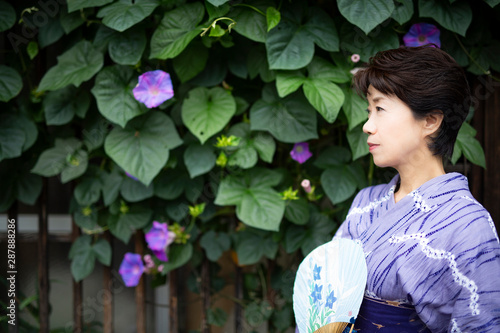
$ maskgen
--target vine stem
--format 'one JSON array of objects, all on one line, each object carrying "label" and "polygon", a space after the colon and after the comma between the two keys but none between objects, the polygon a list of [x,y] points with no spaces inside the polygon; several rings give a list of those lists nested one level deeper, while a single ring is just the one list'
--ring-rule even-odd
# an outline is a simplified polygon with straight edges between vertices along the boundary
[{"label": "vine stem", "polygon": [[459,45],[463,51],[467,56],[483,73],[484,74],[490,77],[494,80],[498,82],[500,82],[500,79],[491,74],[491,72],[484,69],[471,55],[467,50],[463,44],[460,40],[456,33],[452,33],[459,44]]},{"label": "vine stem", "polygon": [[257,8],[251,5],[245,4],[238,4],[234,5],[235,7],[238,6],[242,6],[250,8],[254,10],[258,13],[264,16],[266,16],[266,14]]}]

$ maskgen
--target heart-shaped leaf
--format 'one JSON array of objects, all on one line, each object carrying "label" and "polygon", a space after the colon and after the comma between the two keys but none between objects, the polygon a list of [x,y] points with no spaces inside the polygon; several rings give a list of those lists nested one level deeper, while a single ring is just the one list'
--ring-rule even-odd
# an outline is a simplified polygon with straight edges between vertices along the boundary
[{"label": "heart-shaped leaf", "polygon": [[0,65],[0,101],[7,102],[19,94],[23,86],[22,78],[17,71],[10,67],[4,65]]},{"label": "heart-shaped leaf", "polygon": [[346,0],[339,0],[337,3],[339,10],[344,17],[350,22],[363,30],[365,34],[369,34],[372,29],[390,17],[395,8],[393,0],[360,0],[356,1]]},{"label": "heart-shaped leaf", "polygon": [[116,35],[116,37],[111,39],[108,45],[109,54],[112,60],[118,64],[125,65],[134,65],[139,62],[145,49],[147,42],[146,34],[144,30],[134,29],[130,29],[122,33]]},{"label": "heart-shaped leaf", "polygon": [[50,125],[62,125],[66,124],[72,120],[75,114],[85,114],[90,106],[90,96],[87,91],[79,90],[73,86],[67,86],[63,88],[55,91],[49,92],[43,100],[43,107],[47,124]]},{"label": "heart-shaped leaf", "polygon": [[99,10],[97,17],[103,18],[102,23],[107,26],[113,29],[121,32],[126,30],[150,15],[159,4],[157,0],[119,0],[119,1],[109,5]]},{"label": "heart-shaped leaf", "polygon": [[463,1],[459,1],[452,3],[445,1],[439,1],[437,2],[429,0],[419,0],[418,4],[419,6],[419,14],[423,17],[430,17],[434,19],[442,26],[447,29],[457,33],[465,37],[468,28],[472,20],[472,11],[468,2]]},{"label": "heart-shaped leaf", "polygon": [[155,31],[151,39],[151,51],[150,58],[166,59],[170,58],[174,58],[182,52],[186,47],[197,35],[201,33],[201,29],[196,28],[202,19],[204,14],[204,10],[203,5],[199,2],[187,4],[170,11],[166,12],[159,26]]},{"label": "heart-shaped leaf", "polygon": [[207,145],[201,145],[197,143],[192,143],[194,144],[190,144],[184,153],[184,161],[185,163],[191,178],[204,174],[208,172],[215,166],[216,158],[214,151],[212,147]]},{"label": "heart-shaped leaf", "polygon": [[137,82],[133,69],[127,67],[115,65],[115,66],[105,68],[97,75],[94,87],[91,90],[96,99],[98,108],[101,114],[107,119],[124,127],[129,120],[147,111],[147,109],[143,104],[138,102],[133,96],[132,91]]},{"label": "heart-shaped leaf", "polygon": [[224,128],[236,111],[236,103],[233,96],[222,88],[218,87],[210,89],[199,87],[190,91],[188,97],[184,101],[182,108],[182,119],[184,123],[195,136],[199,139],[202,144],[212,136]]},{"label": "heart-shaped leaf", "polygon": [[70,49],[57,58],[58,62],[57,65],[49,69],[42,79],[38,87],[38,91],[51,90],[55,90],[60,89],[70,84],[74,84],[77,88],[81,83],[86,81],[93,77],[103,66],[104,58],[102,53],[94,49],[90,42],[83,40],[76,44]]},{"label": "heart-shaped leaf", "polygon": [[169,150],[178,146],[181,142],[174,124],[170,118],[164,114],[159,112],[151,112],[129,122],[124,129],[116,127],[106,136],[104,147],[107,154],[120,166],[147,186],[160,171],[168,160]]},{"label": "heart-shaped leaf", "polygon": [[9,29],[15,24],[16,20],[16,13],[14,8],[8,3],[4,1],[0,1],[0,32],[5,31]]}]

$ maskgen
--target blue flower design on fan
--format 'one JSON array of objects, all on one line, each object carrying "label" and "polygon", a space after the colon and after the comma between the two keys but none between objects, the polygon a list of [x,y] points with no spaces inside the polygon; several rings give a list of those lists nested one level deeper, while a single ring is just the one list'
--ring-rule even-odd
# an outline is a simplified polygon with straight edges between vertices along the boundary
[{"label": "blue flower design on fan", "polygon": [[334,292],[333,289],[327,297],[325,306],[330,308],[331,309],[333,308],[333,304],[337,299],[338,298],[334,297]]},{"label": "blue flower design on fan", "polygon": [[323,287],[322,285],[318,286],[319,285],[315,284],[311,294],[312,300],[313,298],[313,303],[320,302],[318,301],[322,299],[321,295],[321,292]]},{"label": "blue flower design on fan", "polygon": [[319,280],[321,279],[320,274],[322,267],[323,266],[317,266],[315,263],[315,266],[313,270],[313,276],[314,280]]}]

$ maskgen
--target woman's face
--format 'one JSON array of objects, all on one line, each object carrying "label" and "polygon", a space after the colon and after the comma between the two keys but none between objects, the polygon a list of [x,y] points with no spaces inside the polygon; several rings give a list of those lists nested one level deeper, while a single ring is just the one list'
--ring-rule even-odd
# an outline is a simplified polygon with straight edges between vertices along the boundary
[{"label": "woman's face", "polygon": [[370,85],[368,90],[367,97],[369,104],[368,109],[369,117],[362,130],[369,135],[367,141],[369,145],[369,149],[373,156],[374,162],[378,167],[394,167],[399,171],[404,168],[421,165],[428,154],[429,149],[426,142],[426,135],[424,131],[424,126],[425,120],[416,120],[413,115],[411,109],[397,97],[392,95],[385,95]]}]

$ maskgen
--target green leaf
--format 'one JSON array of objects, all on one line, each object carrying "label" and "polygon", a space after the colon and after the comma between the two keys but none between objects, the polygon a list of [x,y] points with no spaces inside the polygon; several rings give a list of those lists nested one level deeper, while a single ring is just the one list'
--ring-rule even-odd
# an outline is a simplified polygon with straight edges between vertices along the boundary
[{"label": "green leaf", "polygon": [[102,187],[102,183],[101,183],[99,178],[93,177],[86,177],[75,187],[74,194],[75,198],[79,205],[84,206],[88,206],[93,204],[99,200]]},{"label": "green leaf", "polygon": [[306,98],[323,117],[327,122],[332,123],[336,120],[341,107],[344,102],[344,94],[339,86],[333,83],[323,79],[309,79],[305,81],[303,88]]},{"label": "green leaf", "polygon": [[201,145],[197,143],[193,143],[188,146],[184,153],[184,161],[185,163],[191,178],[204,174],[210,171],[215,166],[216,158],[214,151],[212,147],[207,145]]},{"label": "green leaf", "polygon": [[314,249],[319,246],[331,240],[332,238],[331,232],[336,229],[336,224],[326,216],[317,212],[313,212],[311,216],[310,220],[306,228],[306,235],[301,246],[301,250],[304,257],[305,256]]},{"label": "green leaf", "polygon": [[151,112],[147,114],[130,121],[124,129],[116,127],[106,136],[104,147],[107,154],[122,168],[137,178],[143,183],[148,186],[152,180],[160,171],[168,160],[169,150],[178,146],[181,142],[174,124],[170,118],[161,112]]},{"label": "green leaf", "polygon": [[268,163],[272,163],[274,154],[276,150],[276,144],[273,138],[269,134],[260,132],[255,135],[252,143],[257,152],[262,160]]},{"label": "green leaf", "polygon": [[140,61],[146,46],[147,40],[145,31],[142,29],[130,29],[117,35],[109,41],[108,48],[110,57],[115,62],[122,65],[135,65]]},{"label": "green leaf", "polygon": [[412,0],[396,0],[395,4],[395,8],[391,16],[391,17],[401,25],[402,25],[410,20],[413,15],[414,11],[413,2]]},{"label": "green leaf", "polygon": [[307,101],[302,94],[293,94],[282,99],[278,97],[272,88],[269,98],[259,100],[253,104],[250,110],[251,130],[259,130],[268,131],[278,140],[283,142],[292,143],[301,142],[317,138],[317,123],[316,112]]},{"label": "green leaf", "polygon": [[104,203],[105,206],[108,206],[115,201],[118,197],[120,187],[123,180],[123,177],[116,172],[106,173],[108,172],[101,172],[102,185],[102,191]]},{"label": "green leaf", "polygon": [[91,9],[81,12],[83,13],[78,12],[70,13],[63,10],[60,12],[60,16],[59,20],[62,28],[65,34],[68,34],[80,26],[84,23],[85,23],[83,16],[86,16],[93,13]]},{"label": "green leaf", "polygon": [[143,20],[145,18],[150,15],[159,4],[157,0],[119,0],[119,1],[109,5],[99,10],[96,17],[103,18],[102,23],[107,26],[115,30],[122,32]]},{"label": "green leaf", "polygon": [[246,63],[249,75],[251,79],[255,78],[259,74],[263,82],[270,82],[275,80],[275,72],[269,69],[269,64],[265,52],[264,47],[256,46],[251,49],[248,54]]},{"label": "green leaf", "polygon": [[308,8],[309,14],[307,21],[303,27],[306,32],[310,37],[316,45],[325,50],[331,52],[335,52],[339,51],[339,39],[336,27],[334,22],[332,18],[326,12],[319,8],[315,7]]},{"label": "green leaf", "polygon": [[[12,150],[17,152],[19,147],[21,147],[22,151],[26,151],[29,148],[34,144],[36,140],[38,135],[38,131],[37,127],[34,122],[29,119],[25,116],[20,113],[3,113],[0,117],[0,129],[2,129],[0,132],[8,130],[21,130],[24,134],[24,138],[21,143],[20,137],[20,133],[14,134],[11,138],[8,134],[4,134],[8,141],[0,140],[1,143],[0,144],[10,148],[5,149]],[[20,151],[17,156],[10,156],[12,157],[16,157],[20,155]]]},{"label": "green leaf", "polygon": [[342,108],[345,115],[349,124],[348,129],[351,130],[360,124],[365,122],[368,118],[366,110],[368,108],[368,104],[366,100],[361,97],[351,89],[343,89],[345,98]]},{"label": "green leaf", "polygon": [[209,230],[209,231],[203,234],[200,240],[200,245],[205,251],[208,259],[215,262],[220,258],[225,251],[229,250],[231,244],[230,237],[225,233],[217,233],[213,230]]},{"label": "green leaf", "polygon": [[[267,21],[265,16],[258,12],[253,9],[246,7],[238,7],[234,6],[232,9],[230,18],[231,17],[238,23],[232,28],[237,32],[243,36],[251,40],[256,42],[265,43],[267,34]],[[260,10],[264,11],[266,7],[260,5],[256,5]]]},{"label": "green leaf", "polygon": [[42,179],[40,176],[32,174],[24,174],[23,176],[18,178],[17,183],[17,199],[25,204],[30,205],[34,205],[40,194],[42,189]]},{"label": "green leaf", "polygon": [[84,209],[87,210],[87,207],[80,207],[74,214],[74,220],[76,224],[77,225],[81,228],[89,230],[91,230],[95,229],[98,225],[98,213],[96,209],[92,207],[91,210],[90,214],[86,211],[84,215]]},{"label": "green leaf", "polygon": [[64,168],[61,173],[61,181],[63,184],[68,182],[71,180],[75,179],[84,174],[87,169],[88,163],[88,153],[82,149],[78,149],[74,154],[71,155],[72,162],[67,162]]},{"label": "green leaf", "polygon": [[248,323],[249,324],[254,327],[260,326],[261,324],[265,322],[269,319],[273,312],[273,308],[268,301],[264,300],[259,304],[255,302],[248,305],[245,309],[245,318]]},{"label": "green leaf", "polygon": [[302,86],[306,80],[305,74],[298,70],[293,71],[279,71],[276,76],[276,86],[278,93],[280,97],[284,97],[294,92]]},{"label": "green leaf", "polygon": [[254,167],[258,161],[258,157],[257,152],[255,148],[247,145],[239,148],[238,150],[229,156],[228,161],[228,166],[238,166],[244,169],[248,169]]},{"label": "green leaf", "polygon": [[367,142],[368,134],[364,133],[361,126],[356,126],[353,130],[349,130],[346,135],[353,155],[353,161],[360,157],[364,156],[369,154],[369,148]]},{"label": "green leaf", "polygon": [[298,200],[293,200],[289,201],[286,205],[285,212],[285,217],[290,221],[298,225],[302,225],[306,224],[309,220],[310,216],[309,207],[308,201],[303,198],[299,198]]},{"label": "green leaf", "polygon": [[491,8],[493,8],[499,4],[500,2],[500,0],[485,0],[485,2],[489,5],[490,5]]},{"label": "green leaf", "polygon": [[284,248],[287,253],[292,253],[299,249],[302,245],[307,235],[304,231],[304,228],[293,225],[290,225],[286,230],[284,240]]},{"label": "green leaf", "polygon": [[151,51],[150,58],[166,59],[170,58],[174,58],[182,52],[186,47],[197,35],[201,33],[201,29],[196,28],[204,16],[204,10],[203,5],[199,2],[187,4],[165,13],[160,25],[155,31],[151,39]]},{"label": "green leaf", "polygon": [[354,28],[348,24],[344,24],[341,29],[341,35],[343,38],[341,42],[341,47],[352,53],[355,53],[360,55],[362,61],[368,62],[370,57],[375,55],[377,52],[389,49],[399,48],[399,39],[397,34],[390,26],[380,29],[382,30],[376,29],[367,36],[358,27]]},{"label": "green leaf", "polygon": [[206,0],[205,5],[206,9],[209,16],[208,22],[212,22],[219,17],[227,16],[225,15],[230,11],[231,7],[226,1],[226,3],[222,5],[216,6],[207,1]]},{"label": "green leaf", "polygon": [[68,12],[72,12],[80,9],[92,7],[99,7],[109,3],[113,2],[113,0],[69,0],[68,3]]},{"label": "green leaf", "polygon": [[366,35],[378,25],[390,17],[395,8],[393,0],[361,0],[357,1],[345,0],[340,0],[337,2],[340,13],[351,23],[357,26],[363,30]]},{"label": "green leaf", "polygon": [[4,1],[0,1],[0,32],[5,31],[13,27],[16,21],[16,13],[14,8],[8,3]]},{"label": "green leaf", "polygon": [[290,70],[299,69],[309,64],[313,57],[314,53],[314,42],[311,38],[308,32],[299,25],[287,19],[283,18],[276,28],[269,31],[265,42],[266,46],[268,60],[270,69],[285,69]]},{"label": "green leaf", "polygon": [[229,176],[223,179],[222,179],[219,185],[217,195],[214,204],[224,206],[229,205],[237,205],[241,203],[247,187],[245,180],[239,177]]},{"label": "green leaf", "polygon": [[334,167],[346,164],[351,161],[351,152],[347,148],[338,146],[331,146],[322,151],[319,155],[314,162],[315,166],[322,169],[326,169],[332,167]]},{"label": "green leaf", "polygon": [[462,155],[462,151],[458,142],[459,141],[455,141],[453,152],[453,153],[450,159],[452,164],[455,165],[458,160],[461,156]]},{"label": "green leaf", "polygon": [[217,7],[223,5],[229,1],[230,0],[208,0],[206,1]]},{"label": "green leaf", "polygon": [[357,185],[356,179],[352,173],[347,166],[336,166],[325,170],[321,175],[321,184],[325,192],[333,204],[337,204],[344,201],[353,195],[356,189]]},{"label": "green leaf", "polygon": [[183,245],[179,245],[175,244],[170,246],[168,256],[169,261],[164,264],[164,268],[163,273],[167,273],[177,268],[182,266],[188,262],[191,258],[193,254],[193,247],[191,243],[188,243]]},{"label": "green leaf", "polygon": [[130,207],[129,212],[124,214],[122,213],[109,219],[108,223],[110,230],[113,235],[121,240],[127,244],[131,236],[135,230],[145,227],[151,220],[153,214],[152,210],[146,208],[142,206],[136,205]]},{"label": "green leaf", "polygon": [[76,255],[88,252],[91,247],[92,239],[90,235],[85,234],[80,236],[75,240],[71,246],[68,256],[69,259],[73,259]]},{"label": "green leaf", "polygon": [[285,205],[280,195],[275,190],[264,188],[249,188],[243,196],[241,202],[237,207],[236,213],[238,218],[243,222],[248,225],[256,228],[265,230],[278,231],[284,213]]},{"label": "green leaf", "polygon": [[224,310],[220,308],[213,309],[215,310],[209,309],[207,311],[207,320],[208,324],[213,325],[220,327],[224,326],[227,320],[228,316],[228,315]]},{"label": "green leaf", "polygon": [[266,240],[261,234],[251,231],[246,230],[242,232],[238,232],[235,236],[235,250],[237,254],[238,262],[239,265],[251,265],[257,263],[261,259],[264,254],[264,244]]},{"label": "green leaf", "polygon": [[73,86],[67,86],[61,89],[49,92],[43,100],[43,108],[45,115],[47,125],[63,125],[69,123],[73,118],[75,114],[86,114],[91,102],[89,93],[84,90],[79,90]]},{"label": "green leaf", "polygon": [[146,186],[142,183],[138,181],[132,179],[128,177],[126,177],[121,184],[120,191],[123,198],[129,202],[136,202],[152,197],[154,193],[154,189],[153,184]]},{"label": "green leaf", "polygon": [[48,71],[43,77],[39,85],[38,91],[51,90],[56,90],[64,87],[70,84],[77,86],[93,77],[102,68],[104,59],[103,54],[94,49],[89,41],[82,40],[76,44],[70,49],[57,58],[58,60],[58,64],[48,70]]},{"label": "green leaf", "polygon": [[458,134],[456,143],[459,148],[463,153],[465,157],[473,163],[482,167],[486,168],[485,154],[478,140],[474,138],[476,132],[468,123],[464,123],[460,129]]},{"label": "green leaf", "polygon": [[464,1],[458,1],[451,4],[446,1],[419,0],[418,4],[419,8],[419,13],[421,17],[429,17],[434,19],[442,26],[447,29],[457,33],[465,37],[468,28],[472,20],[472,11],[468,2]]},{"label": "green leaf", "polygon": [[54,147],[44,151],[39,157],[37,162],[31,171],[32,172],[45,177],[50,177],[61,173],[61,181],[64,183],[83,174],[87,167],[88,161],[88,157],[86,152],[79,149],[83,144],[75,138],[69,138],[67,139],[56,139]]},{"label": "green leaf", "polygon": [[155,182],[154,192],[156,196],[166,200],[170,200],[178,198],[182,194],[189,179],[187,175],[176,170],[168,170],[160,174]]},{"label": "green leaf", "polygon": [[73,244],[70,250],[69,257],[72,261],[71,266],[71,271],[74,278],[77,282],[82,280],[86,277],[91,274],[94,268],[95,262],[95,255],[92,248],[91,243],[91,237],[87,235],[79,237]]},{"label": "green leaf", "polygon": [[45,47],[54,43],[60,39],[64,35],[64,31],[60,22],[57,18],[53,17],[49,17],[45,23],[40,26],[38,37],[38,42],[41,48],[45,48]]},{"label": "green leaf", "polygon": [[25,134],[22,129],[14,128],[6,128],[0,124],[1,131],[0,132],[0,160],[17,157],[21,156],[23,146],[25,142],[26,138]]},{"label": "green leaf", "polygon": [[330,81],[337,83],[346,83],[351,81],[351,76],[346,74],[345,70],[339,66],[336,66],[322,58],[315,57],[307,67],[308,77],[312,79],[322,79]]},{"label": "green leaf", "polygon": [[229,121],[236,111],[236,103],[233,97],[222,88],[218,87],[210,89],[199,87],[190,91],[188,97],[184,101],[182,108],[182,119],[187,128],[199,139],[202,144],[213,135],[220,131]]},{"label": "green leaf", "polygon": [[133,75],[135,74],[132,68],[115,65],[113,66],[104,68],[96,77],[95,84],[91,91],[96,99],[98,108],[101,114],[107,119],[124,127],[129,120],[147,111],[145,106],[138,102],[133,96],[132,91],[137,82],[137,78]]},{"label": "green leaf", "polygon": [[30,60],[33,60],[38,54],[39,50],[38,45],[36,42],[32,41],[28,43],[26,50],[30,58]]},{"label": "green leaf", "polygon": [[4,65],[0,65],[0,101],[7,102],[19,94],[23,86],[22,78],[16,70],[10,67]]},{"label": "green leaf", "polygon": [[108,266],[111,264],[112,252],[111,246],[110,246],[109,242],[104,239],[100,239],[95,243],[93,244],[92,249],[97,260],[103,264],[103,265]]},{"label": "green leaf", "polygon": [[225,34],[225,30],[220,26],[216,24],[217,25],[213,26],[212,27],[210,30],[209,37],[220,37],[224,35]]},{"label": "green leaf", "polygon": [[266,11],[267,30],[268,32],[272,29],[277,25],[278,25],[281,19],[281,15],[279,11],[276,8],[272,7],[268,7]]},{"label": "green leaf", "polygon": [[173,64],[174,70],[181,81],[183,83],[193,78],[203,70],[206,66],[209,55],[209,50],[200,42],[192,41],[182,52],[182,53],[173,59]]}]

